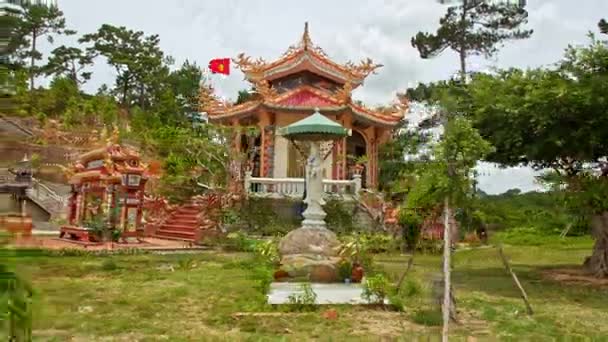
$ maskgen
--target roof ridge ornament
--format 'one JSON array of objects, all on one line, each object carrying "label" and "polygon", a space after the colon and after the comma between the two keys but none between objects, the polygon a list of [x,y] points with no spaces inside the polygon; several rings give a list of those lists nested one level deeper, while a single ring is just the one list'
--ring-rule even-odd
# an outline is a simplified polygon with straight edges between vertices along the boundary
[{"label": "roof ridge ornament", "polygon": [[304,50],[307,50],[310,45],[312,48],[313,44],[309,34],[309,29],[308,22],[305,22],[304,31],[302,37],[301,43]]}]

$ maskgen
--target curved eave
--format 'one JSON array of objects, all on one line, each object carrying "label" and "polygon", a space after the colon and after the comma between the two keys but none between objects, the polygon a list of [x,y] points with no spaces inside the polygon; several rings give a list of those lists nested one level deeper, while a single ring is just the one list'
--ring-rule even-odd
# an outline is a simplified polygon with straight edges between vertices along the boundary
[{"label": "curved eave", "polygon": [[386,127],[396,127],[403,118],[403,116],[385,115],[365,110],[357,106],[351,104],[332,106],[319,107],[303,106],[296,106],[282,105],[274,103],[261,103],[257,102],[251,106],[209,115],[210,122],[219,122],[224,120],[243,117],[255,113],[255,110],[262,107],[267,109],[291,112],[314,112],[317,107],[321,113],[339,113],[348,110],[356,118],[360,121],[368,123],[372,125]]},{"label": "curved eave", "polygon": [[223,110],[213,111],[208,111],[208,117],[210,122],[216,122],[231,118],[242,116],[250,113],[254,111],[259,108],[262,103],[259,101],[251,101],[232,107]]},{"label": "curved eave", "polygon": [[399,116],[387,115],[380,114],[369,111],[366,110],[354,105],[348,105],[354,117],[362,121],[371,123],[377,125],[385,126],[389,127],[393,127],[399,124],[399,122],[403,119],[403,115]]},{"label": "curved eave", "polygon": [[341,84],[351,81],[353,88],[355,88],[363,83],[364,78],[354,75],[347,69],[342,66],[323,57],[311,50],[301,50],[288,57],[269,64],[266,68],[258,72],[253,72],[243,71],[248,79],[252,81],[257,81],[261,79],[272,81],[290,74],[306,70],[327,78]]}]

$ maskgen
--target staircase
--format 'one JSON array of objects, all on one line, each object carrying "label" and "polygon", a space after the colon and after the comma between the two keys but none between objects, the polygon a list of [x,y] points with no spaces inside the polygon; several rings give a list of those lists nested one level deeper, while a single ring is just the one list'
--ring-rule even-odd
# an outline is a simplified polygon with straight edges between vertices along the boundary
[{"label": "staircase", "polygon": [[173,240],[195,241],[196,235],[199,228],[199,216],[201,212],[200,207],[190,202],[181,206],[170,215],[155,231],[152,235],[154,237]]}]

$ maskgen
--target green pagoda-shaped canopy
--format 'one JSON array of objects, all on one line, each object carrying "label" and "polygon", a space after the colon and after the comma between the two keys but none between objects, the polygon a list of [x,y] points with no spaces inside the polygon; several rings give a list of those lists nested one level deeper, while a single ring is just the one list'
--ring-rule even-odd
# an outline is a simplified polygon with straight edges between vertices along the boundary
[{"label": "green pagoda-shaped canopy", "polygon": [[310,116],[278,130],[278,134],[290,139],[303,140],[331,140],[340,138],[351,135],[351,130],[344,127],[321,114],[317,107],[314,113]]}]

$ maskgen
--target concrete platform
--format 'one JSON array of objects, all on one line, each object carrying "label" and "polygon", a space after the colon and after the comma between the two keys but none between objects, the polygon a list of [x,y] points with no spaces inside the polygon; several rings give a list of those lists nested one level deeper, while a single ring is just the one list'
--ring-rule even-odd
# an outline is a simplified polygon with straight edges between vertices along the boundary
[{"label": "concrete platform", "polygon": [[[361,284],[328,284],[310,283],[311,287],[317,296],[316,304],[322,305],[333,304],[350,304],[355,305],[369,303],[362,298],[363,289]],[[289,304],[288,297],[292,294],[301,292],[301,283],[276,282],[271,284],[269,294],[267,295],[269,304]]]}]

